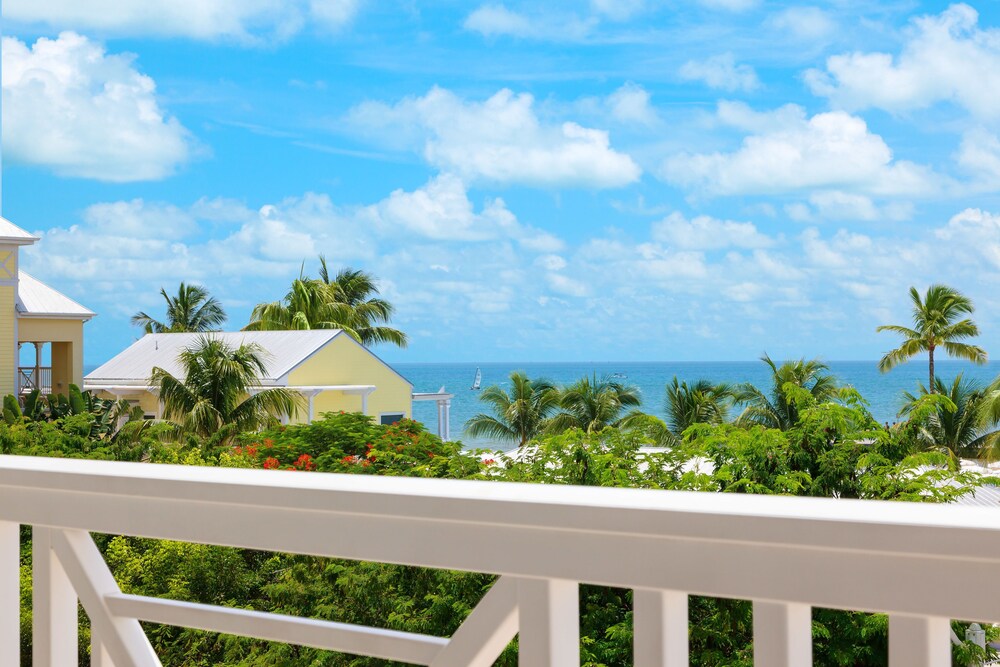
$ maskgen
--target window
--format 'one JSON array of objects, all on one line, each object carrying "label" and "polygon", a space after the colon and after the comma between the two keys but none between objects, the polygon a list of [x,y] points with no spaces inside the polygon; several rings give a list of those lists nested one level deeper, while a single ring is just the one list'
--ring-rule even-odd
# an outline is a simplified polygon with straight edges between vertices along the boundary
[{"label": "window", "polygon": [[394,424],[403,419],[405,415],[402,413],[381,413],[380,416],[380,425],[389,425]]}]

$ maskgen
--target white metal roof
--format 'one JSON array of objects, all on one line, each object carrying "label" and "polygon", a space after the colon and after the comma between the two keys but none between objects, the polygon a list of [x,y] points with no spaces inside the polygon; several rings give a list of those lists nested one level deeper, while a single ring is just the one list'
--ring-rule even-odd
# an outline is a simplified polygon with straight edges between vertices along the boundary
[{"label": "white metal roof", "polygon": [[18,283],[18,297],[16,307],[19,315],[23,317],[41,317],[79,319],[89,319],[95,316],[95,313],[27,273],[19,270]]},{"label": "white metal roof", "polygon": [[38,238],[4,218],[0,217],[0,242],[4,242],[17,245],[29,245],[36,242]]},{"label": "white metal roof", "polygon": [[258,345],[263,348],[267,372],[261,379],[262,385],[275,385],[287,373],[340,334],[342,330],[302,330],[298,331],[227,332],[207,334],[189,333],[147,334],[116,356],[87,375],[84,381],[89,385],[146,385],[154,367],[160,367],[177,377],[183,376],[183,371],[178,362],[178,355],[182,350],[195,344],[201,336],[210,336],[235,347],[245,343]]}]

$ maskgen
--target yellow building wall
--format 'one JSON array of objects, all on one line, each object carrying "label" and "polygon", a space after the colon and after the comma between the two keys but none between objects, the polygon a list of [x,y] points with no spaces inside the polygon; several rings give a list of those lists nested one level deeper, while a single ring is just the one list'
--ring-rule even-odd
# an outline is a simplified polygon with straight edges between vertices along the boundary
[{"label": "yellow building wall", "polygon": [[106,391],[97,391],[96,396],[103,399],[110,400],[124,399],[133,402],[137,402],[142,408],[145,415],[151,415],[155,417],[159,414],[159,402],[156,396],[146,391],[142,391],[137,393],[122,394],[117,396]]},{"label": "yellow building wall", "polygon": [[52,343],[51,351],[52,363],[52,393],[68,393],[68,385],[72,383],[82,387],[83,381],[83,328],[85,323],[81,320],[36,318],[23,317],[18,320],[18,338],[21,343],[38,342]]},{"label": "yellow building wall", "polygon": [[17,365],[17,339],[15,333],[16,322],[15,289],[14,285],[0,285],[0,397],[16,393],[15,377]]},{"label": "yellow building wall", "polygon": [[[378,420],[381,413],[401,413],[408,418],[412,418],[412,386],[404,379],[365,348],[345,334],[340,334],[289,374],[288,386],[345,385],[374,385],[377,389],[369,395],[367,401],[367,414]],[[327,390],[314,398],[314,415],[318,420],[323,412],[360,412],[362,408],[362,396]],[[295,421],[306,421],[308,415],[304,412]]]}]

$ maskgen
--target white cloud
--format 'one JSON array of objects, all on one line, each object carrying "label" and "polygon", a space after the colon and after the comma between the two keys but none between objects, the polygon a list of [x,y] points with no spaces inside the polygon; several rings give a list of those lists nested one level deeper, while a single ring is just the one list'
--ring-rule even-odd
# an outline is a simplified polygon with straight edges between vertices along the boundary
[{"label": "white cloud", "polygon": [[711,9],[724,10],[738,12],[745,11],[754,7],[758,4],[758,0],[699,0],[700,4]]},{"label": "white cloud", "polygon": [[711,88],[729,91],[752,91],[758,88],[760,84],[755,71],[750,65],[736,63],[733,53],[725,53],[700,61],[691,60],[687,62],[680,68],[679,73],[683,79],[694,81],[702,81]]},{"label": "white cloud", "polygon": [[573,41],[582,39],[587,36],[596,24],[595,19],[582,19],[574,15],[559,15],[546,12],[538,12],[527,14],[511,10],[502,4],[486,4],[479,7],[469,14],[462,26],[467,30],[479,33],[486,37],[507,36],[521,38],[560,41]]},{"label": "white cloud", "polygon": [[98,233],[134,238],[152,238],[169,239],[182,238],[197,229],[195,218],[190,212],[170,204],[147,204],[141,199],[96,204],[87,208],[83,214],[84,221]]},{"label": "white cloud", "polygon": [[899,221],[911,219],[913,212],[913,205],[908,202],[890,202],[881,206],[868,196],[833,190],[816,192],[809,196],[809,205],[799,202],[786,205],[785,210],[790,218],[802,222],[818,220],[859,221],[871,221],[884,220]]},{"label": "white cloud", "polygon": [[717,250],[731,247],[742,248],[765,248],[773,245],[774,241],[758,231],[757,227],[751,222],[737,222],[729,220],[721,220],[708,216],[698,216],[689,220],[679,212],[674,212],[662,220],[653,224],[651,230],[652,238],[671,247],[686,250]]},{"label": "white cloud", "polygon": [[656,112],[650,104],[651,96],[643,87],[631,82],[627,82],[606,98],[606,103],[612,118],[623,123],[635,123],[643,125],[654,125],[658,118]]},{"label": "white cloud", "polygon": [[285,39],[299,31],[304,25],[313,24],[326,29],[341,27],[352,19],[358,8],[359,0],[86,0],[6,0],[3,9],[4,19],[16,23],[58,30],[68,29],[125,36],[183,37],[202,40],[228,39],[246,43],[259,43],[263,40]]},{"label": "white cloud", "polygon": [[4,38],[2,44],[4,124],[3,141],[7,155],[12,161],[47,167],[60,175],[118,182],[163,179],[190,157],[192,140],[189,133],[176,119],[165,114],[157,100],[154,81],[134,68],[132,56],[107,54],[102,46],[74,33],[62,33],[56,40],[41,38],[30,47],[14,38]]},{"label": "white cloud", "polygon": [[363,210],[362,217],[373,222],[383,234],[388,236],[409,233],[428,239],[443,241],[482,241],[500,238],[508,238],[520,242],[530,250],[548,251],[561,249],[562,243],[552,235],[521,225],[508,209],[502,199],[488,199],[480,212],[476,213],[460,178],[445,173],[433,179],[424,186],[412,192],[397,190],[384,200]]},{"label": "white cloud", "polygon": [[970,174],[972,181],[972,188],[981,188],[989,190],[1000,188],[1000,137],[981,128],[977,128],[969,131],[964,134],[956,159],[959,165]]},{"label": "white cloud", "polygon": [[1000,120],[1000,107],[997,103],[997,92],[1000,88],[1000,30],[978,28],[978,13],[966,4],[954,4],[939,15],[924,16],[915,20],[899,54],[855,52],[828,57],[825,71],[809,70],[805,78],[814,93],[829,98],[834,105],[849,109],[879,108],[895,113],[927,107],[938,102],[952,102],[965,108],[980,119]]},{"label": "white cloud", "polygon": [[945,241],[957,251],[972,256],[979,256],[987,262],[993,270],[1000,270],[1000,215],[977,209],[969,208],[953,216],[945,227],[936,230],[935,235],[938,239]]},{"label": "white cloud", "polygon": [[837,24],[830,14],[821,8],[809,6],[790,7],[775,14],[767,20],[768,25],[773,28],[790,34],[793,38],[802,41],[810,41],[823,40],[831,36],[837,28]]},{"label": "white cloud", "polygon": [[[881,137],[870,132],[864,120],[843,112],[820,113],[808,118],[801,108],[787,106],[775,112],[781,123],[772,123],[751,112],[739,118],[740,122],[751,122],[764,129],[760,133],[744,137],[740,149],[729,153],[678,154],[666,160],[660,173],[670,182],[708,195],[775,194],[822,188],[836,189],[856,193],[886,195],[914,194],[925,195],[940,188],[929,169],[910,162],[893,160],[892,152]],[[726,114],[720,114],[720,120],[725,121],[738,106],[728,105]]]},{"label": "white cloud", "polygon": [[644,10],[646,6],[646,0],[590,0],[590,4],[593,11],[609,18],[613,20],[620,21],[628,20]]},{"label": "white cloud", "polygon": [[623,186],[638,180],[642,171],[630,157],[611,148],[607,131],[583,127],[573,122],[545,122],[535,113],[533,96],[504,89],[483,102],[467,101],[447,90],[435,87],[424,96],[406,98],[392,106],[376,102],[367,102],[352,109],[347,118],[348,125],[378,141],[396,141],[398,145],[410,144],[420,149],[428,162],[441,170],[457,174],[466,179],[505,184],[518,184],[539,187],[571,187],[610,188]]}]

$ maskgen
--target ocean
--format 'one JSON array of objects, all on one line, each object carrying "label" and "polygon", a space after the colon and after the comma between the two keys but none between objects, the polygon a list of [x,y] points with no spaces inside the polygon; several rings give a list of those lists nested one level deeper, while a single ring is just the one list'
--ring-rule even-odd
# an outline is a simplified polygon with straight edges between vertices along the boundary
[{"label": "ocean", "polygon": [[[415,392],[433,392],[442,387],[455,395],[451,409],[451,430],[453,439],[460,439],[470,447],[498,446],[497,444],[465,437],[462,432],[465,422],[477,413],[487,411],[478,398],[481,392],[470,390],[478,366],[482,372],[482,388],[496,383],[505,388],[511,371],[522,370],[531,378],[544,377],[558,384],[567,384],[595,373],[598,377],[617,373],[628,376],[617,381],[633,384],[641,391],[644,411],[663,417],[664,386],[676,375],[682,381],[692,382],[700,379],[733,383],[750,382],[762,388],[769,387],[770,370],[763,362],[620,362],[514,363],[445,363],[393,364],[395,368],[413,384]],[[875,361],[827,361],[831,372],[841,383],[855,387],[870,404],[870,410],[879,422],[894,422],[903,403],[903,391],[917,392],[918,382],[927,383],[927,362],[916,360],[885,374],[879,372]],[[987,384],[1000,374],[1000,362],[977,366],[965,362],[942,360],[936,362],[937,377],[950,381],[959,373]],[[434,402],[415,402],[414,417],[434,432],[437,427],[437,411]]]}]

